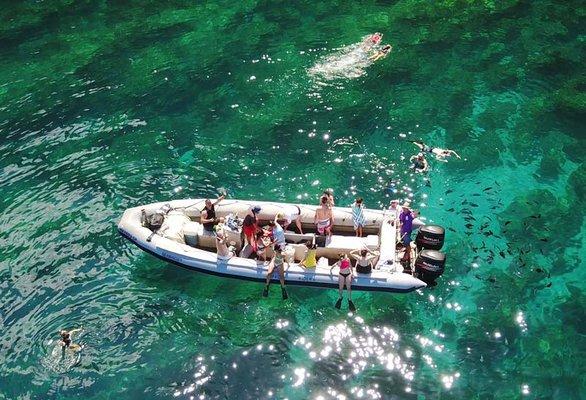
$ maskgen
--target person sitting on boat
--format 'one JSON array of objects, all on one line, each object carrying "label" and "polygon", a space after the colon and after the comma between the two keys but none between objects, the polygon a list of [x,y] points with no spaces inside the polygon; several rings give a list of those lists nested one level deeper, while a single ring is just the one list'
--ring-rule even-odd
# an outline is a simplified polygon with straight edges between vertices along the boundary
[{"label": "person sitting on boat", "polygon": [[356,249],[351,251],[350,254],[356,261],[356,265],[355,265],[357,273],[369,274],[372,272],[373,264],[373,260],[380,255],[376,252],[373,252],[368,249],[364,248],[365,249]]},{"label": "person sitting on boat", "polygon": [[392,50],[392,46],[388,44],[384,46],[374,54],[369,57],[370,62],[375,62],[387,56]]},{"label": "person sitting on boat", "polygon": [[284,230],[286,231],[291,223],[295,221],[296,226],[300,234],[304,234],[303,233],[301,222],[301,211],[299,206],[295,205],[287,205],[282,208],[284,209],[283,213],[280,213],[279,219],[282,219],[283,224],[282,225]]},{"label": "person sitting on boat", "polygon": [[410,158],[410,162],[412,163],[412,167],[414,171],[419,173],[423,173],[427,172],[429,168],[429,165],[422,152],[417,155],[415,155]]},{"label": "person sitting on boat", "polygon": [[351,299],[351,284],[353,276],[352,266],[349,258],[347,254],[342,254],[338,262],[337,262],[330,268],[330,274],[334,267],[339,267],[339,297],[335,304],[336,309],[340,309],[343,298],[343,291],[345,285],[348,293],[348,302],[349,310],[353,312],[356,311],[355,306]]},{"label": "person sitting on boat", "polygon": [[258,229],[258,222],[257,215],[261,209],[259,206],[252,206],[248,211],[246,216],[244,217],[242,229],[245,236],[248,244],[252,247],[253,251],[256,251],[256,243],[255,236]]},{"label": "person sitting on boat", "polygon": [[400,233],[401,237],[401,241],[405,248],[405,252],[402,261],[408,263],[410,262],[411,256],[411,236],[413,229],[413,220],[417,217],[417,213],[411,210],[409,203],[405,202],[402,206],[402,211],[399,217],[401,225]]},{"label": "person sitting on boat", "polygon": [[266,263],[267,259],[266,260],[267,253],[267,248],[269,248],[271,244],[271,240],[264,230],[258,230],[256,234],[256,241],[255,239],[256,247],[256,254],[259,259],[261,256]]},{"label": "person sitting on boat", "polygon": [[308,241],[304,244],[307,248],[304,259],[299,263],[299,266],[306,268],[316,268],[317,264],[316,254],[317,252],[317,244],[310,242],[312,241]]},{"label": "person sitting on boat", "polygon": [[322,196],[321,201],[321,207],[317,208],[315,213],[314,222],[316,225],[318,234],[323,235],[331,236],[332,233],[331,230],[333,220],[333,216],[332,209],[328,205],[328,196]]},{"label": "person sitting on boat", "polygon": [[75,333],[82,331],[82,327],[74,329],[69,331],[65,330],[62,330],[59,332],[60,336],[60,340],[59,344],[62,346],[63,350],[69,349],[75,352],[82,350],[82,346],[78,344],[72,342],[72,338]]},{"label": "person sitting on boat", "polygon": [[[328,188],[322,193],[322,197],[326,197],[328,201],[327,200],[328,207],[332,208],[335,204],[334,197],[333,193],[334,193],[332,188]],[[321,197],[320,199],[320,205],[321,203]]]},{"label": "person sitting on boat", "polygon": [[233,257],[235,253],[231,251],[226,242],[226,237],[225,233],[223,229],[218,229],[216,232],[216,245],[217,253],[218,257],[229,258]]},{"label": "person sitting on boat", "polygon": [[449,149],[445,149],[432,147],[428,145],[421,141],[410,141],[415,145],[423,152],[433,154],[438,161],[447,162],[446,158],[455,155],[458,159],[462,158],[453,150]]},{"label": "person sitting on boat", "polygon": [[270,221],[268,225],[269,225],[270,230],[272,238],[272,242],[273,244],[282,246],[286,246],[286,241],[284,231],[280,224],[276,221],[279,215],[278,213],[274,221]]},{"label": "person sitting on boat", "polygon": [[285,273],[284,267],[285,261],[283,253],[284,247],[277,244],[274,249],[274,255],[269,265],[266,277],[266,285],[262,293],[263,297],[267,297],[269,293],[269,287],[273,273],[276,267],[279,274],[279,278],[281,287],[283,301],[288,298],[288,294],[285,287],[284,273]]},{"label": "person sitting on boat", "polygon": [[363,211],[363,199],[359,197],[355,201],[351,206],[352,216],[354,227],[355,232],[357,237],[362,237],[363,233],[363,228],[366,222]]},{"label": "person sitting on boat", "polygon": [[216,201],[212,203],[210,199],[205,199],[205,206],[203,210],[202,208],[201,215],[201,222],[203,225],[203,230],[204,234],[214,235],[214,226],[217,221],[215,211],[215,207],[218,203],[224,199],[224,195],[221,195]]}]

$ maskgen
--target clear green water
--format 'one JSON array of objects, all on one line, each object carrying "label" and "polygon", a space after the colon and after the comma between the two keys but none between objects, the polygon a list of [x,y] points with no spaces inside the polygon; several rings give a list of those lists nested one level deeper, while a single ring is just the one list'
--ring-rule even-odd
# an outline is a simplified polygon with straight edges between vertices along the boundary
[{"label": "clear green water", "polygon": [[[0,399],[289,398],[480,399],[531,398],[579,399],[585,397],[584,233],[586,77],[584,73],[584,4],[577,1],[481,1],[312,2],[74,1],[5,2],[0,14]],[[141,252],[119,237],[114,226],[125,208],[164,199],[213,196],[217,187],[227,187],[232,197],[314,202],[321,188],[335,187],[339,204],[349,203],[355,190],[373,209],[388,204],[383,183],[391,176],[409,184],[424,215],[447,228],[448,269],[437,287],[407,295],[356,293],[357,316],[334,310],[335,292],[290,287],[290,301],[260,298],[261,285],[211,277],[178,269]],[[363,77],[327,81],[309,77],[307,71],[326,56],[376,30],[395,47],[390,57],[367,68]],[[431,187],[409,173],[405,159],[415,152],[403,136],[458,150],[465,160],[432,164]],[[55,352],[58,329],[85,326],[78,341],[85,346],[78,363]]]}]

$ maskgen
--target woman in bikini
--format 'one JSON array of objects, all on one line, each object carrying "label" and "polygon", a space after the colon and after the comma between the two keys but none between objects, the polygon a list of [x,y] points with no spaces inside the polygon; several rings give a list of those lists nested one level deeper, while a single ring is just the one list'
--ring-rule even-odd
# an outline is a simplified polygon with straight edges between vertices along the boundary
[{"label": "woman in bikini", "polygon": [[352,312],[356,311],[355,306],[351,299],[351,284],[353,276],[352,268],[350,260],[347,254],[342,254],[339,261],[337,262],[331,267],[330,272],[337,266],[339,267],[339,297],[335,304],[336,309],[340,309],[343,298],[343,289],[345,285],[348,293],[348,302],[349,310]]},{"label": "woman in bikini", "polygon": [[436,159],[443,162],[447,162],[446,158],[455,155],[459,159],[461,158],[454,150],[438,148],[430,147],[432,146],[427,145],[421,141],[410,141],[415,145],[423,152],[426,152],[434,155]]}]

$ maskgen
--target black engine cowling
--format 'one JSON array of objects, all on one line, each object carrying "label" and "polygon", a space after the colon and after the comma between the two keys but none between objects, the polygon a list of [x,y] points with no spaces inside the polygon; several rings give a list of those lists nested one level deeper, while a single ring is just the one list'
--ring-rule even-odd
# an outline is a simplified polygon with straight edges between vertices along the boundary
[{"label": "black engine cowling", "polygon": [[445,231],[443,227],[436,225],[425,225],[419,229],[416,239],[416,244],[418,249],[421,250],[422,248],[426,249],[439,250],[441,249],[444,243],[445,235]]},{"label": "black engine cowling", "polygon": [[434,282],[437,278],[443,274],[445,266],[446,256],[444,253],[436,250],[427,250],[427,249],[420,252],[415,262],[415,274],[422,280],[427,283]]}]

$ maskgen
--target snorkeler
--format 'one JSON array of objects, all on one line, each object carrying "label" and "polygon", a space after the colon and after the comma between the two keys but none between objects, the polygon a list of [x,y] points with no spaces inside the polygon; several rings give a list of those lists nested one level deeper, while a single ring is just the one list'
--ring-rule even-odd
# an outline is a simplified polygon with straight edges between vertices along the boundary
[{"label": "snorkeler", "polygon": [[74,343],[72,343],[72,337],[74,333],[80,332],[83,328],[81,326],[80,328],[74,329],[70,331],[65,330],[61,330],[59,333],[61,337],[60,344],[64,351],[66,348],[75,352],[81,350],[82,348],[83,347],[78,344]]},{"label": "snorkeler", "polygon": [[434,155],[436,159],[443,162],[447,162],[446,157],[450,157],[451,155],[455,155],[459,159],[461,158],[454,150],[438,148],[435,148],[427,145],[421,141],[410,141],[414,144],[423,152],[426,152]]},{"label": "snorkeler", "polygon": [[419,153],[418,155],[415,155],[410,158],[410,161],[415,172],[422,173],[426,173],[429,169],[429,165],[426,159],[425,158],[423,153]]},{"label": "snorkeler", "polygon": [[384,46],[374,54],[368,58],[370,61],[375,62],[387,56],[392,50],[392,46],[388,44]]}]

